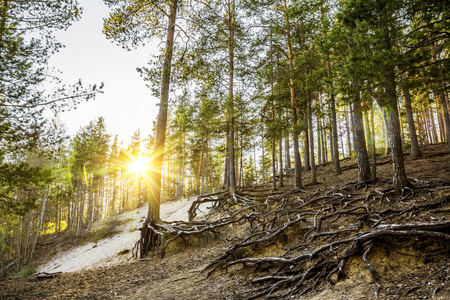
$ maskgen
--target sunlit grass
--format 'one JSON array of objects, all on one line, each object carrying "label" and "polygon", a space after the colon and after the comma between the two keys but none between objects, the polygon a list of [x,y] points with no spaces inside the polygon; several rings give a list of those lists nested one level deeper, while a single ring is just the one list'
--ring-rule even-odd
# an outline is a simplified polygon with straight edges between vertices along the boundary
[{"label": "sunlit grass", "polygon": [[[55,233],[57,228],[56,223],[52,222],[46,222],[43,227],[43,231],[42,229],[41,235],[53,234]],[[67,229],[68,225],[68,223],[64,220],[60,222],[60,231],[63,231]]]}]

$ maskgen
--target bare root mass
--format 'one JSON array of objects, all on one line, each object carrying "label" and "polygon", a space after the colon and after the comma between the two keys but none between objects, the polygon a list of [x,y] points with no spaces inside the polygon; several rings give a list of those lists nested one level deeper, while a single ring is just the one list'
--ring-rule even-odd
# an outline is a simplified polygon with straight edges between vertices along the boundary
[{"label": "bare root mass", "polygon": [[[267,298],[284,298],[291,295],[301,295],[313,291],[326,284],[334,284],[346,276],[347,262],[353,258],[361,258],[376,287],[374,294],[377,298],[382,291],[387,296],[389,288],[383,289],[383,282],[390,279],[380,277],[376,264],[371,263],[372,258],[378,261],[376,252],[394,247],[406,247],[412,243],[426,247],[432,245],[442,245],[436,255],[442,255],[446,262],[440,272],[448,274],[450,267],[448,263],[450,239],[450,222],[445,217],[448,212],[448,202],[450,198],[450,185],[437,179],[426,181],[413,178],[408,178],[416,187],[404,190],[402,196],[395,196],[393,188],[382,182],[375,183],[369,182],[350,182],[338,188],[326,191],[289,190],[281,193],[261,192],[240,192],[232,196],[228,191],[200,196],[194,203],[189,211],[191,222],[181,222],[161,223],[149,228],[163,240],[158,249],[159,254],[163,256],[170,242],[176,239],[207,232],[219,234],[220,228],[233,224],[246,224],[246,231],[238,236],[222,255],[208,265],[204,270],[208,277],[218,272],[228,272],[231,268],[236,272],[247,269],[260,276],[248,282],[250,286],[241,297],[246,299]],[[198,207],[204,203],[210,203],[216,214],[215,221],[194,221]],[[266,250],[272,245],[277,245],[280,250],[276,256],[265,256]],[[419,282],[416,288],[402,291],[404,295],[412,294],[421,287]],[[437,286],[431,293],[436,294],[443,287]]]}]

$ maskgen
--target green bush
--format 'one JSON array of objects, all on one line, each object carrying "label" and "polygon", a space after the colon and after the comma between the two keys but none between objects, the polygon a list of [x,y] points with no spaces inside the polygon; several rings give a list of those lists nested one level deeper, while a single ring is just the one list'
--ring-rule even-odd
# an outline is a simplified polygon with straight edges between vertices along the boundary
[{"label": "green bush", "polygon": [[30,265],[24,265],[19,272],[15,274],[15,277],[19,277],[24,278],[31,275],[35,273],[35,269]]}]

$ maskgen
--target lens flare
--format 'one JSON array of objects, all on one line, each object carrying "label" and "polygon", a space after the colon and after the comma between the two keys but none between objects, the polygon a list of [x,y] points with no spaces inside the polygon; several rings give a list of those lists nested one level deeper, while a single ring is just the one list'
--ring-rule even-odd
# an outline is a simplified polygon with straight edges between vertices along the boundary
[{"label": "lens flare", "polygon": [[142,156],[138,156],[138,157],[132,160],[128,165],[128,169],[130,173],[141,174],[145,173],[149,168],[149,159],[146,157]]}]

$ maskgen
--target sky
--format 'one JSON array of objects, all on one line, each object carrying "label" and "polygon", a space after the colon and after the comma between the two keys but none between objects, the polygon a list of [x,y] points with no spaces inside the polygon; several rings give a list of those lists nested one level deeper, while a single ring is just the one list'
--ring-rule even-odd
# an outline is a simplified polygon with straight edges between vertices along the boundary
[{"label": "sky", "polygon": [[79,129],[102,116],[105,120],[107,131],[113,135],[118,134],[119,140],[124,142],[126,146],[135,131],[140,128],[142,137],[146,137],[151,131],[153,121],[156,120],[158,109],[156,104],[160,101],[151,95],[150,90],[137,71],[137,67],[146,66],[151,58],[151,53],[156,54],[159,41],[152,41],[145,46],[131,51],[126,50],[106,38],[102,32],[103,20],[109,16],[109,8],[100,0],[79,0],[79,4],[84,10],[81,20],[73,24],[68,30],[56,32],[55,36],[65,47],[51,57],[49,62],[50,66],[62,72],[59,77],[67,84],[76,83],[80,78],[84,85],[104,83],[104,93],[97,95],[95,99],[81,104],[74,110],[62,113],[59,116],[67,131],[72,136],[77,133]]}]

